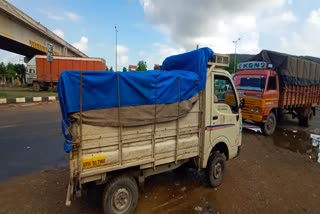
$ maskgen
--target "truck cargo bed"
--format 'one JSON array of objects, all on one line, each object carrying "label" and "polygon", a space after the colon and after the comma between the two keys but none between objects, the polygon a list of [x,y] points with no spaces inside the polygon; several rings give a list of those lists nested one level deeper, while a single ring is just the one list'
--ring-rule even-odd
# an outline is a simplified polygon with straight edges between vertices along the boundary
[{"label": "truck cargo bed", "polygon": [[72,132],[75,140],[80,140],[82,131],[82,146],[72,151],[72,154],[79,158],[73,158],[71,164],[73,169],[80,172],[80,177],[85,177],[96,174],[139,165],[146,168],[177,161],[181,159],[187,159],[199,155],[199,149],[200,145],[199,136],[200,127],[199,123],[200,109],[199,101],[197,101],[190,112],[185,116],[175,121],[140,126],[128,127],[105,127],[82,124],[82,129],[77,122],[72,124]]},{"label": "truck cargo bed", "polygon": [[289,85],[285,85],[285,89],[280,93],[279,106],[279,107],[284,108],[290,108],[299,107],[312,106],[312,107],[316,106],[320,104],[320,85],[303,86]]}]

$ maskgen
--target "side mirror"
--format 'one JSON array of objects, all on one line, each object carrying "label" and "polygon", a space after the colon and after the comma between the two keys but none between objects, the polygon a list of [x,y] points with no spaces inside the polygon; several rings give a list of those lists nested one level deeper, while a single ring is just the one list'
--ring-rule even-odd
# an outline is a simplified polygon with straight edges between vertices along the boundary
[{"label": "side mirror", "polygon": [[244,108],[245,104],[245,100],[243,97],[240,101],[240,103],[239,108],[242,109]]}]

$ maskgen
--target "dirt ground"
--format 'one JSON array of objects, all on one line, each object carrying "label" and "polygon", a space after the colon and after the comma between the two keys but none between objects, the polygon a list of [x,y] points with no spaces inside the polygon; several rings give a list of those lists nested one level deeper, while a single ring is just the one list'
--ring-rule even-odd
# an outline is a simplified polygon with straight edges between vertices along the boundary
[{"label": "dirt ground", "polygon": [[[145,191],[141,192],[136,213],[263,213],[320,213],[320,164],[314,160],[315,152],[310,143],[309,132],[320,132],[320,129],[311,129],[303,130],[289,124],[278,130],[276,135],[272,137],[265,137],[258,133],[250,131],[244,131],[242,149],[240,156],[227,162],[227,169],[224,182],[219,188],[209,188],[205,180],[204,174],[191,169],[170,172],[150,177],[146,180]],[[89,213],[101,213],[100,189],[95,189],[80,199],[74,200],[70,208],[64,207],[68,174],[68,170],[64,168],[53,168],[22,176],[0,183],[0,213]]]}]

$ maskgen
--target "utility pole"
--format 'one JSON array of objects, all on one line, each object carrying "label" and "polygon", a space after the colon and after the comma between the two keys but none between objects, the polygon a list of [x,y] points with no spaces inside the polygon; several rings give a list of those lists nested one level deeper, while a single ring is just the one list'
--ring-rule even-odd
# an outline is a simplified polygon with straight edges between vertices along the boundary
[{"label": "utility pole", "polygon": [[115,71],[117,71],[117,32],[118,34],[117,26],[115,26],[115,41],[116,45],[115,56]]},{"label": "utility pole", "polygon": [[231,41],[235,44],[235,51],[234,64],[234,74],[236,70],[236,59],[237,45],[238,41],[240,41],[240,38],[236,39],[238,40]]}]

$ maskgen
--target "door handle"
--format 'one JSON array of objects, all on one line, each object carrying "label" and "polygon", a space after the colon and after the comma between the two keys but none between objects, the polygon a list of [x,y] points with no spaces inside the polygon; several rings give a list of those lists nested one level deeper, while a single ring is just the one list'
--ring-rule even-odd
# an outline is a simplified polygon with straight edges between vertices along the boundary
[{"label": "door handle", "polygon": [[212,118],[213,120],[217,120],[218,118],[218,116],[213,116]]}]

